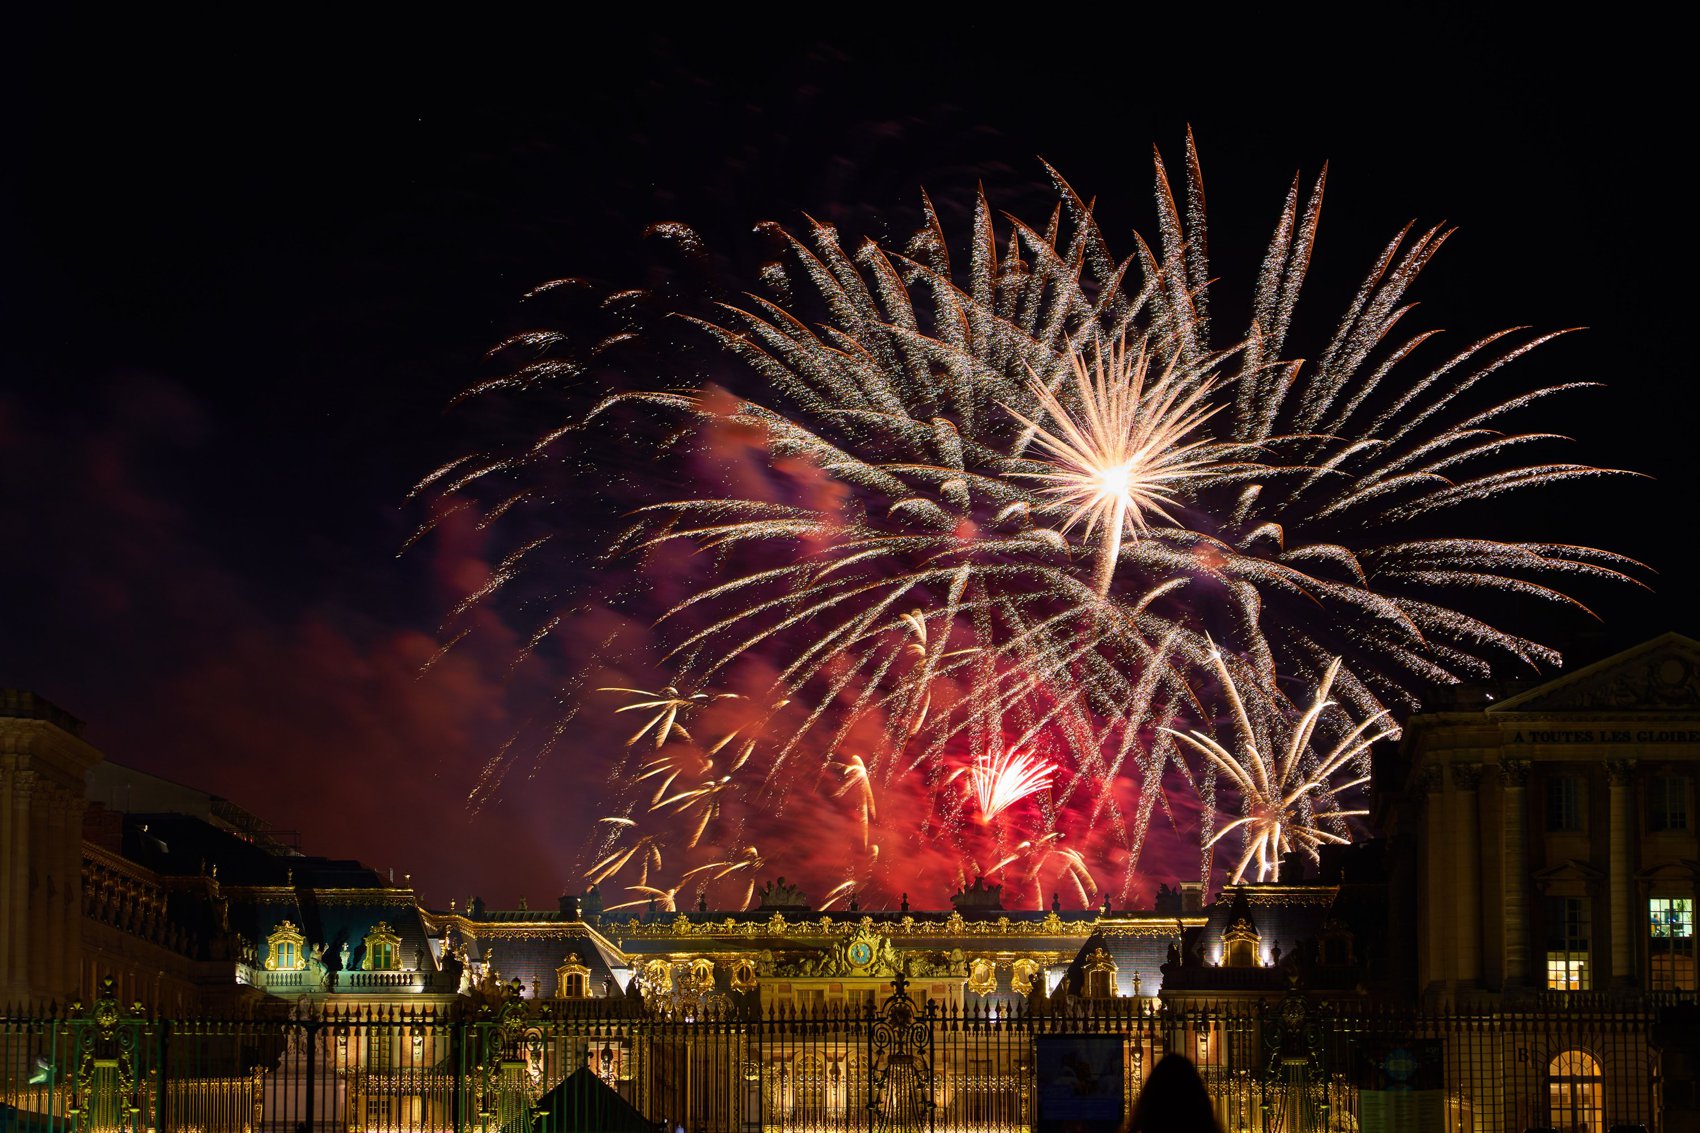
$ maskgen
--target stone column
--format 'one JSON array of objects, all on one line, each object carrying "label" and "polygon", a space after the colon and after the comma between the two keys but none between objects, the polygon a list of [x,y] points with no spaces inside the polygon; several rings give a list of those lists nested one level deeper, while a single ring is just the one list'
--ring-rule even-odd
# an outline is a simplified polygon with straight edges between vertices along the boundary
[{"label": "stone column", "polygon": [[1611,987],[1628,987],[1637,984],[1634,962],[1633,938],[1636,924],[1633,876],[1634,816],[1633,800],[1634,760],[1614,759],[1605,763],[1609,784],[1610,822],[1610,863],[1609,882]]},{"label": "stone column", "polygon": [[16,902],[13,892],[14,816],[13,796],[17,756],[0,756],[0,1009],[8,1006],[13,992],[11,972],[12,951],[10,911]]},{"label": "stone column", "polygon": [[29,905],[25,915],[29,935],[27,968],[24,974],[32,1001],[40,1001],[43,997],[50,951],[48,937],[52,884],[49,876],[54,863],[48,826],[55,799],[56,787],[51,781],[38,774],[33,788],[29,816]]},{"label": "stone column", "polygon": [[69,839],[70,832],[80,825],[80,807],[75,795],[69,790],[56,789],[49,824],[54,886],[48,910],[48,961],[44,991],[55,1001],[64,1002],[70,982],[69,973],[75,947],[73,936],[77,912],[75,900],[80,878],[80,851]]},{"label": "stone column", "polygon": [[1523,761],[1507,761],[1500,764],[1501,785],[1501,832],[1503,851],[1504,985],[1507,989],[1527,987],[1529,955],[1527,904],[1529,884],[1525,835],[1526,793],[1529,764]]},{"label": "stone column", "polygon": [[37,825],[42,831],[35,848],[41,863],[39,870],[41,893],[36,919],[41,921],[41,930],[36,935],[42,945],[31,982],[42,997],[54,1000],[54,971],[59,962],[59,931],[65,927],[59,918],[59,891],[66,881],[59,874],[59,853],[61,849],[61,823],[66,822],[61,813],[61,791],[53,784],[48,783],[36,805]]},{"label": "stone column", "polygon": [[28,980],[30,963],[29,942],[31,822],[30,807],[37,777],[35,772],[21,769],[14,772],[12,794],[10,864],[10,900],[0,916],[11,939],[10,962],[6,976],[8,997],[23,1003],[29,996]]},{"label": "stone column", "polygon": [[1422,840],[1425,849],[1420,859],[1418,923],[1420,927],[1418,963],[1420,992],[1435,987],[1451,976],[1448,968],[1450,941],[1445,931],[1450,897],[1448,890],[1450,871],[1445,857],[1446,837],[1441,766],[1431,765],[1421,768],[1414,780],[1415,793],[1423,808]]},{"label": "stone column", "polygon": [[74,997],[79,994],[81,981],[79,961],[82,954],[81,935],[83,912],[83,825],[87,797],[74,791],[67,799],[66,808],[65,850],[68,871],[65,892],[65,954],[60,985],[56,990],[57,995]]},{"label": "stone column", "polygon": [[1451,848],[1454,855],[1457,918],[1455,922],[1456,978],[1460,987],[1478,986],[1481,978],[1481,926],[1480,855],[1478,784],[1483,769],[1479,763],[1452,764],[1454,834]]}]

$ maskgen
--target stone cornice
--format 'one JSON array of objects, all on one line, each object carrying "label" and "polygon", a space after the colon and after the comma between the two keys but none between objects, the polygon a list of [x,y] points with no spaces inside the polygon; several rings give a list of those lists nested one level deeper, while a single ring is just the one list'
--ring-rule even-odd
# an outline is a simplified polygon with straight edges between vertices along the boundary
[{"label": "stone cornice", "polygon": [[731,917],[718,921],[693,921],[681,915],[672,921],[636,922],[610,927],[622,938],[641,939],[684,936],[742,938],[773,936],[793,939],[813,937],[823,939],[852,935],[861,929],[887,936],[900,937],[958,939],[1008,936],[1037,937],[1088,937],[1105,919],[1101,916],[1093,919],[1065,920],[1054,912],[1037,921],[1015,920],[1007,916],[986,920],[967,920],[954,913],[935,920],[906,915],[898,920],[878,920],[866,916],[857,921],[822,915],[808,919],[791,920],[777,913],[764,920],[739,920]]},{"label": "stone cornice", "polygon": [[1263,907],[1328,906],[1333,903],[1338,893],[1338,886],[1328,885],[1296,885],[1267,884],[1225,887],[1217,899],[1219,903],[1230,901],[1230,894],[1236,891],[1243,893],[1249,905]]},{"label": "stone cornice", "polygon": [[281,902],[296,902],[304,896],[310,897],[314,903],[325,906],[379,905],[417,909],[416,897],[412,890],[379,888],[323,888],[304,883],[295,885],[223,885],[223,891],[231,897],[249,901],[275,900]]},{"label": "stone cornice", "polygon": [[1129,938],[1174,938],[1178,925],[1183,929],[1201,928],[1207,924],[1208,918],[1201,914],[1189,914],[1181,916],[1165,916],[1150,919],[1106,920],[1096,931],[1106,937]]},{"label": "stone cornice", "polygon": [[89,768],[103,760],[102,754],[86,742],[46,720],[8,716],[0,718],[0,758],[7,767],[18,767],[26,756],[35,770],[48,770],[60,785],[74,788],[78,794],[82,794],[84,777]]},{"label": "stone cornice", "polygon": [[82,845],[82,856],[85,867],[91,866],[124,877],[141,884],[164,887],[160,876],[120,855],[97,845],[85,841]]}]

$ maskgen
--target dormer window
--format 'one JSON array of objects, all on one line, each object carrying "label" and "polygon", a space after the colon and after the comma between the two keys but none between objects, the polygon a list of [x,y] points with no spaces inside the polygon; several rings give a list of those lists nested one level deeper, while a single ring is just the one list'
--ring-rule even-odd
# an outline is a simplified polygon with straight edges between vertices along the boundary
[{"label": "dormer window", "polygon": [[1326,966],[1343,967],[1355,963],[1354,935],[1344,923],[1330,916],[1324,923],[1318,937],[1320,962]]},{"label": "dormer window", "polygon": [[1223,935],[1223,965],[1229,967],[1258,967],[1261,937],[1250,917],[1236,920]]},{"label": "dormer window", "polygon": [[267,938],[267,955],[264,966],[267,970],[286,971],[300,971],[306,968],[305,939],[299,929],[288,919],[279,924]]},{"label": "dormer window", "polygon": [[557,968],[557,997],[564,999],[583,999],[589,997],[589,968],[582,963],[577,952],[568,955],[562,965]]},{"label": "dormer window", "polygon": [[381,921],[365,936],[362,969],[369,971],[383,971],[394,970],[399,967],[399,956],[400,936],[385,922]]},{"label": "dormer window", "polygon": [[1116,979],[1117,965],[1111,956],[1102,948],[1096,948],[1087,958],[1084,965],[1084,997],[1089,998],[1111,998],[1117,994]]}]

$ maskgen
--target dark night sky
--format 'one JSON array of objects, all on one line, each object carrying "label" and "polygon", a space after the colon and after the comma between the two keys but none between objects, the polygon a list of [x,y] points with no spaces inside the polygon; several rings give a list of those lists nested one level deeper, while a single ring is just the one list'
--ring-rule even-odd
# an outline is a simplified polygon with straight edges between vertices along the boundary
[{"label": "dark night sky", "polygon": [[[510,683],[497,644],[416,675],[435,650],[440,619],[490,552],[477,538],[446,538],[396,557],[417,515],[402,507],[406,488],[432,467],[481,443],[475,424],[443,407],[481,372],[483,350],[525,322],[518,295],[533,282],[569,273],[617,281],[638,271],[646,223],[684,219],[733,256],[755,221],[817,215],[856,230],[907,232],[921,187],[957,200],[979,180],[1010,211],[1034,213],[1043,157],[1099,202],[1107,233],[1150,228],[1150,144],[1177,158],[1190,121],[1202,151],[1218,274],[1237,285],[1249,277],[1291,173],[1332,163],[1309,306],[1321,334],[1376,251],[1409,218],[1461,227],[1417,289],[1423,321],[1463,336],[1511,324],[1589,327],[1531,358],[1518,381],[1589,379],[1608,384],[1529,418],[1578,438],[1577,458],[1652,476],[1497,504],[1508,530],[1541,529],[1636,556],[1655,568],[1656,595],[1590,592],[1605,621],[1518,627],[1563,645],[1575,664],[1667,629],[1700,633],[1688,525],[1693,436],[1686,337],[1694,235],[1677,169],[1690,133],[1663,48],[1595,27],[1569,34],[1414,29],[1334,53],[1315,41],[1294,57],[1214,44],[1179,63],[1198,35],[1056,48],[1054,37],[984,26],[818,40],[674,30],[664,39],[563,40],[489,86],[433,56],[387,71],[246,58],[218,64],[56,42],[9,69],[9,131],[0,190],[0,532],[0,684],[33,688],[89,722],[88,738],[114,758],[224,794],[305,837],[309,848],[413,873],[433,901],[479,889],[496,904],[568,888],[588,792],[552,769],[476,818],[462,802],[479,765],[544,698],[535,673]],[[1606,65],[1634,46],[1635,66]]]}]

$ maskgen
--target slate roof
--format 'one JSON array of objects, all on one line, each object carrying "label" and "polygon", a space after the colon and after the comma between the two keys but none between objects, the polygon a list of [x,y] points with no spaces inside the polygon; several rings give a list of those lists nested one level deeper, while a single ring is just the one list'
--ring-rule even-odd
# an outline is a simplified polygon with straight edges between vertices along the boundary
[{"label": "slate roof", "polygon": [[[1375,887],[1311,884],[1271,885],[1228,886],[1208,910],[1204,925],[1186,932],[1181,965],[1170,965],[1163,977],[1164,992],[1283,991],[1295,974],[1308,987],[1319,990],[1355,988],[1363,979],[1363,949],[1380,938],[1383,903]],[[1241,915],[1248,916],[1258,935],[1256,966],[1224,966],[1223,936]],[[1351,964],[1322,964],[1319,943],[1326,934],[1343,930],[1350,934],[1355,959]]]},{"label": "slate roof", "polygon": [[1084,994],[1086,960],[1098,949],[1103,949],[1115,963],[1116,994],[1120,996],[1155,996],[1162,985],[1161,967],[1167,958],[1169,946],[1174,939],[1175,918],[1152,916],[1136,918],[1122,918],[1119,923],[1113,921],[1092,934],[1082,945],[1064,974],[1063,984],[1073,996]]},{"label": "slate roof", "polygon": [[601,997],[610,986],[616,996],[621,991],[614,969],[622,965],[622,958],[604,947],[588,926],[568,909],[556,910],[480,910],[477,917],[455,913],[430,912],[425,930],[431,934],[432,953],[440,957],[445,926],[452,947],[463,948],[471,962],[492,962],[504,982],[520,978],[525,995],[553,998],[557,991],[557,970],[572,953],[587,969],[590,995]]}]

